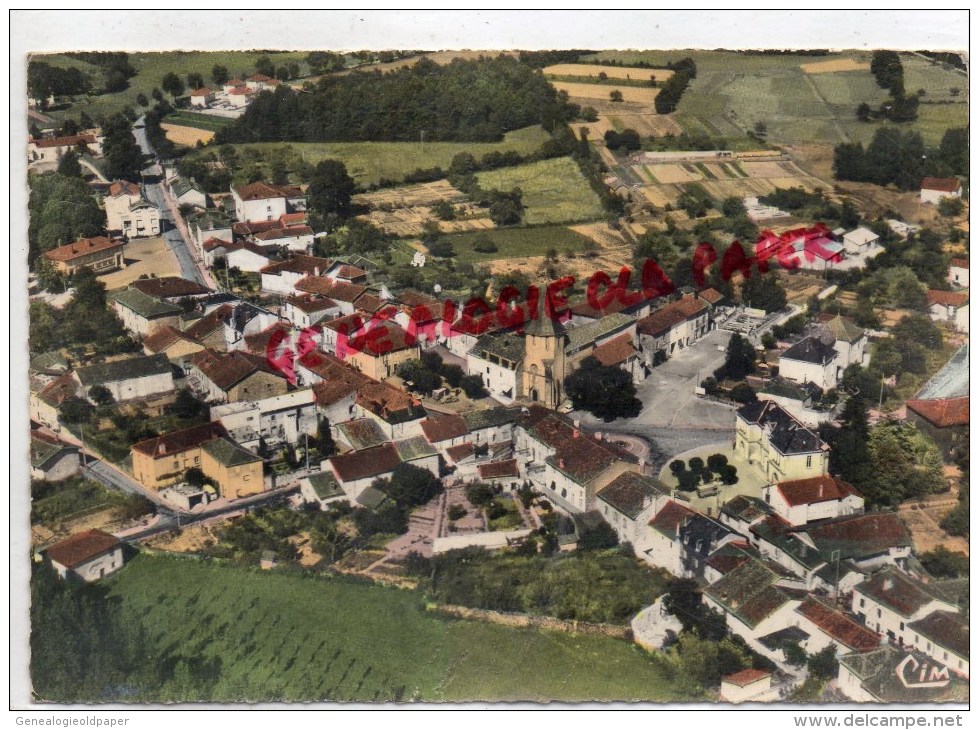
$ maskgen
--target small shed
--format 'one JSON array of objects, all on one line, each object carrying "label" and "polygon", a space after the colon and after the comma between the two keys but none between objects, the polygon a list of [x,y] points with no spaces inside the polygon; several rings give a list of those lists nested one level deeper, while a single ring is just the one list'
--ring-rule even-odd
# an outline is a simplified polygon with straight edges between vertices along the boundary
[{"label": "small shed", "polygon": [[739,703],[747,701],[763,701],[771,690],[772,673],[768,671],[755,669],[746,669],[723,677],[721,681],[721,687],[720,700],[734,703]]}]

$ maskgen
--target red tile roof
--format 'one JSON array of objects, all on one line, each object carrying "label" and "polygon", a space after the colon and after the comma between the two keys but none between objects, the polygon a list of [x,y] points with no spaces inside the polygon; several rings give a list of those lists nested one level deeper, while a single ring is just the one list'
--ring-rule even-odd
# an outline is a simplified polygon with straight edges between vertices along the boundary
[{"label": "red tile roof", "polygon": [[162,277],[136,280],[132,283],[132,287],[147,295],[162,298],[170,298],[200,295],[208,293],[210,290],[197,282],[174,276]]},{"label": "red tile roof", "polygon": [[313,232],[312,227],[304,226],[295,226],[283,228],[278,228],[253,234],[257,240],[266,241],[290,238],[297,238],[303,236],[311,236]]},{"label": "red tile roof", "polygon": [[436,304],[440,304],[439,300],[434,297],[428,295],[408,288],[397,295],[397,300],[409,307],[413,308],[420,305],[424,305],[430,308]]},{"label": "red tile roof", "polygon": [[715,304],[724,298],[724,294],[713,288],[709,288],[699,292],[698,296],[710,304]]},{"label": "red tile roof", "polygon": [[108,552],[120,545],[120,540],[112,535],[97,529],[92,529],[74,535],[48,548],[45,553],[48,558],[69,569],[76,567]]},{"label": "red tile roof", "polygon": [[266,274],[278,274],[282,272],[299,273],[311,276],[316,276],[317,272],[324,273],[331,265],[332,261],[328,259],[300,254],[293,254],[290,258],[284,261],[272,263],[262,268],[259,273]]},{"label": "red tile roof", "polygon": [[593,437],[577,429],[566,419],[553,412],[538,406],[530,406],[528,415],[522,415],[517,421],[531,437],[554,449],[555,454],[547,459],[549,463],[582,484],[586,483],[596,477],[618,461],[637,462],[635,457],[607,440],[598,441]]},{"label": "red tile roof", "polygon": [[929,400],[909,400],[905,403],[909,409],[937,427],[963,426],[969,424],[969,396],[964,397]]},{"label": "red tile roof", "polygon": [[179,341],[196,342],[189,336],[170,325],[165,325],[152,334],[143,339],[143,343],[144,349],[152,353],[158,353],[168,348]]},{"label": "red tile roof", "polygon": [[948,291],[931,289],[926,292],[926,297],[928,305],[938,304],[944,306],[952,306],[958,309],[968,303],[969,299],[969,294],[967,290],[963,291]]},{"label": "red tile roof", "polygon": [[359,279],[365,277],[367,273],[366,271],[357,267],[347,264],[343,264],[336,269],[336,271],[330,273],[331,277],[353,280]]},{"label": "red tile roof", "polygon": [[218,438],[227,437],[227,431],[220,422],[212,422],[175,431],[174,431],[133,444],[131,449],[155,458],[161,458],[195,448],[208,441]]},{"label": "red tile roof", "polygon": [[224,304],[206,315],[184,331],[185,334],[192,339],[199,341],[231,321],[233,313],[233,307],[229,304]]},{"label": "red tile roof", "polygon": [[307,216],[305,212],[296,212],[294,213],[285,213],[280,216],[279,221],[283,227],[287,227],[301,225],[305,225],[307,220]]},{"label": "red tile roof", "polygon": [[268,82],[273,80],[272,78],[263,74],[255,74],[251,76],[246,80],[259,83],[263,83]]},{"label": "red tile roof", "polygon": [[450,447],[445,450],[448,457],[454,462],[458,462],[473,455],[475,453],[473,444],[469,442],[463,442],[465,443]]},{"label": "red tile roof", "polygon": [[112,183],[109,188],[109,193],[111,197],[116,197],[121,195],[132,196],[141,196],[141,191],[139,185],[135,183],[123,180]]},{"label": "red tile roof", "polygon": [[366,449],[332,457],[329,461],[338,479],[344,482],[349,482],[372,477],[377,477],[393,471],[396,466],[402,462],[395,445],[389,442],[384,444]]},{"label": "red tile roof", "polygon": [[696,513],[675,501],[670,500],[663,507],[650,521],[649,525],[663,534],[673,538],[676,534],[678,529],[686,520],[694,517]]},{"label": "red tile roof", "polygon": [[740,687],[744,687],[764,679],[771,677],[771,672],[763,670],[748,668],[726,676],[722,677],[722,682],[736,685]]},{"label": "red tile roof", "polygon": [[202,88],[192,90],[190,96],[206,96],[212,94],[214,91],[207,87],[200,87]]},{"label": "red tile roof", "polygon": [[301,291],[328,296],[337,301],[352,303],[366,291],[366,287],[345,282],[335,282],[322,276],[317,277],[307,276],[298,282],[295,288]]},{"label": "red tile roof", "polygon": [[665,332],[705,310],[708,306],[698,298],[686,297],[673,302],[638,321],[637,332],[650,336],[655,336]]},{"label": "red tile roof", "polygon": [[358,387],[370,382],[370,378],[351,367],[335,356],[318,351],[314,351],[304,354],[298,362],[324,380],[313,387],[317,405],[322,406],[329,406],[352,394],[357,392]]},{"label": "red tile roof", "polygon": [[237,86],[226,93],[230,95],[250,95],[254,93],[253,91],[245,86]]},{"label": "red tile roof", "polygon": [[259,181],[237,188],[232,188],[243,201],[250,201],[279,198],[289,198],[302,196],[301,188],[293,186],[279,186]]},{"label": "red tile roof", "polygon": [[811,504],[842,499],[850,495],[863,496],[854,487],[844,481],[828,475],[803,479],[779,482],[776,487],[790,507],[806,504]]},{"label": "red tile roof", "polygon": [[36,147],[41,148],[67,147],[76,145],[82,142],[89,144],[95,144],[97,140],[94,134],[80,134],[68,136],[49,138],[34,138],[31,140]]},{"label": "red tile roof", "polygon": [[231,242],[215,237],[211,237],[203,242],[203,247],[205,251],[210,251],[220,247],[227,247],[231,245]]},{"label": "red tile roof", "polygon": [[459,414],[433,414],[421,422],[421,428],[427,440],[433,444],[467,435],[469,431],[464,419]]},{"label": "red tile roof", "polygon": [[398,414],[406,414],[410,415],[417,410],[417,417],[425,416],[425,412],[421,407],[420,401],[389,384],[369,379],[358,386],[356,404],[381,418],[388,419]]},{"label": "red tile roof", "polygon": [[264,354],[256,355],[237,350],[227,353],[220,353],[206,349],[194,355],[192,362],[195,367],[216,386],[223,391],[227,391],[234,386],[256,373],[263,372],[277,377],[284,378],[283,374],[269,364]]},{"label": "red tile roof", "polygon": [[266,355],[269,342],[274,335],[278,332],[285,332],[288,337],[292,332],[292,327],[288,324],[281,322],[276,322],[261,332],[245,336],[246,349],[253,354],[262,355]]},{"label": "red tile roof", "polygon": [[[402,351],[417,346],[416,341],[409,337],[408,333],[395,322],[385,321],[374,325],[367,331],[348,339],[348,345],[350,350],[366,354],[373,357],[380,357],[386,354]],[[386,334],[379,334],[377,330],[382,329],[386,330]]]},{"label": "red tile roof", "polygon": [[229,244],[225,244],[225,248],[228,254],[238,251],[245,250],[258,256],[268,260],[269,256],[269,252],[260,246],[248,240],[242,240]]},{"label": "red tile roof", "polygon": [[49,383],[42,389],[38,393],[38,398],[47,404],[58,408],[64,401],[76,394],[79,388],[79,384],[75,379],[72,372],[66,372]]},{"label": "red tile roof", "polygon": [[509,460],[482,464],[477,467],[477,471],[481,479],[487,479],[513,477],[519,477],[519,470],[515,459]]},{"label": "red tile roof", "polygon": [[969,258],[964,258],[957,257],[950,259],[950,266],[952,267],[968,269],[969,267]]},{"label": "red tile roof", "polygon": [[796,610],[827,634],[837,643],[853,651],[868,651],[876,648],[880,642],[878,635],[871,630],[861,625],[841,611],[827,605],[810,595]]},{"label": "red tile roof", "polygon": [[944,178],[926,177],[921,182],[921,190],[932,190],[946,192],[955,192],[959,190],[961,186],[960,181],[956,178]]},{"label": "red tile roof", "polygon": [[607,367],[612,366],[617,366],[627,361],[638,354],[638,352],[632,343],[632,335],[627,332],[599,346],[592,352],[592,356],[596,358],[601,364]]},{"label": "red tile roof", "polygon": [[44,252],[44,256],[52,261],[68,262],[76,258],[98,252],[108,252],[114,249],[123,250],[123,243],[119,241],[114,241],[104,236],[79,239],[73,243]]},{"label": "red tile roof", "polygon": [[294,296],[288,297],[285,301],[292,306],[306,313],[313,313],[335,308],[339,306],[334,300],[324,297],[307,295],[305,296]]},{"label": "red tile roof", "polygon": [[270,221],[234,222],[231,227],[234,234],[239,237],[248,236],[267,231],[276,230],[282,228],[281,224],[275,220]]}]

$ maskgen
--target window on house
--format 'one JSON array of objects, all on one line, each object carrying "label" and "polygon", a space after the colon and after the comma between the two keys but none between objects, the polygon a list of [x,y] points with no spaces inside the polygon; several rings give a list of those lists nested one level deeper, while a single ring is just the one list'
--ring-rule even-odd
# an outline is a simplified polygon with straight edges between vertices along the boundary
[{"label": "window on house", "polygon": [[943,653],[943,659],[947,661],[948,659],[948,653],[947,651]]},{"label": "window on house", "polygon": [[813,456],[809,455],[807,456],[806,467],[809,468],[812,466],[812,457]]},{"label": "window on house", "polygon": [[561,496],[566,498],[567,496],[567,490],[566,488],[562,488],[561,492]]},{"label": "window on house", "polygon": [[877,610],[877,614],[878,618],[880,618],[882,617],[882,613],[881,609],[878,608]]},{"label": "window on house", "polygon": [[900,629],[902,632],[905,628],[905,624],[904,622],[900,622]]},{"label": "window on house", "polygon": [[862,609],[865,605],[865,599],[861,598],[859,604]]},{"label": "window on house", "polygon": [[200,456],[195,456],[194,459],[195,466],[200,464]]},{"label": "window on house", "polygon": [[249,474],[245,474],[243,477],[243,481],[250,481],[251,475]]},{"label": "window on house", "polygon": [[926,645],[926,651],[930,651],[932,647],[930,642],[929,641]]}]

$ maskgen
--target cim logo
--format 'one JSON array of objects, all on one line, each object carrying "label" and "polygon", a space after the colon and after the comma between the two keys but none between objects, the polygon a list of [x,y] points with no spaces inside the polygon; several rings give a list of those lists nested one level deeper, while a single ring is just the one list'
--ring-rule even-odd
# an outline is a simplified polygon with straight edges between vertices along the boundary
[{"label": "cim logo", "polygon": [[895,667],[895,672],[904,687],[911,689],[924,688],[938,688],[947,686],[950,682],[949,671],[947,666],[919,662],[911,653]]}]

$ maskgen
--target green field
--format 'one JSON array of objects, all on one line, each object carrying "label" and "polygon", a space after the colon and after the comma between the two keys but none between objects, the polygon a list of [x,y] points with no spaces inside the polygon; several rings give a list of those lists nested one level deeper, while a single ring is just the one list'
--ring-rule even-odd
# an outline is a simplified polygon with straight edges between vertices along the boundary
[{"label": "green field", "polygon": [[[151,93],[154,88],[160,88],[162,79],[168,72],[175,72],[186,85],[186,74],[195,72],[202,74],[206,83],[210,83],[211,71],[214,65],[224,65],[233,77],[241,78],[255,73],[254,62],[264,53],[247,51],[207,52],[188,52],[175,51],[155,53],[129,53],[129,60],[137,70],[137,74],[129,80],[129,88],[123,91],[84,99],[67,109],[52,112],[48,115],[59,120],[69,117],[76,117],[83,110],[93,119],[100,115],[110,115],[123,110],[127,106],[140,110],[135,98],[142,92],[153,104]],[[61,55],[37,55],[32,58],[60,67],[76,67],[93,74],[93,83],[98,88],[102,82],[101,72],[93,65]],[[268,54],[277,66],[295,62],[300,63],[300,73],[308,72],[304,61],[306,51]]]},{"label": "green field", "polygon": [[605,216],[600,200],[580,171],[576,163],[568,157],[547,160],[476,174],[481,188],[508,190],[518,187],[523,191],[523,203],[525,207],[524,222],[530,225],[549,223],[579,222],[598,219]]},{"label": "green field", "polygon": [[325,159],[338,159],[344,162],[350,175],[359,185],[370,185],[385,179],[399,181],[416,169],[429,169],[437,166],[447,170],[453,157],[461,152],[469,152],[478,158],[490,152],[514,151],[524,155],[534,152],[551,136],[537,125],[506,133],[504,141],[497,143],[404,142],[258,143],[235,145],[238,150],[251,149],[261,152],[264,156],[273,151],[289,148],[303,161],[313,164]]},{"label": "green field", "polygon": [[210,131],[217,131],[233,123],[231,119],[210,115],[206,115],[185,111],[177,111],[167,116],[163,119],[163,123],[185,126]]},{"label": "green field", "polygon": [[418,593],[362,583],[339,577],[306,577],[142,554],[106,582],[110,594],[149,631],[148,655],[172,664],[178,656],[191,657],[210,671],[188,691],[186,699],[220,701],[423,701],[610,700],[679,701],[672,682],[644,652],[623,640],[521,629],[441,618],[424,610]]},{"label": "green field", "polygon": [[[676,115],[677,121],[688,131],[729,138],[746,135],[758,121],[767,126],[767,141],[774,143],[788,143],[860,141],[868,143],[878,125],[859,122],[855,116],[856,106],[865,101],[875,109],[888,97],[887,91],[879,87],[869,70],[808,74],[802,72],[801,64],[844,59],[869,62],[870,52],[857,51],[821,56],[783,55],[748,55],[725,51],[653,51],[631,52],[603,51],[584,60],[662,64],[689,56],[695,61],[698,73],[680,102]],[[924,101],[959,101],[954,104],[920,104],[918,121],[900,126],[920,131],[928,144],[937,144],[946,128],[968,124],[968,83],[965,75],[914,55],[902,54],[901,59],[905,72],[905,85],[908,95],[925,88]],[[951,88],[960,88],[959,96],[952,96]]]},{"label": "green field", "polygon": [[[552,248],[561,253],[568,252],[581,253],[592,239],[564,226],[542,226],[530,228],[504,228],[458,234],[443,237],[452,243],[455,251],[454,259],[458,262],[476,264],[495,260],[517,258],[532,256],[543,256],[547,250]],[[496,245],[499,251],[491,253],[481,253],[471,250],[478,237],[489,237]]]}]

